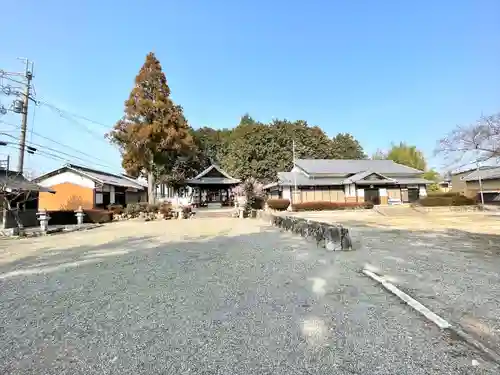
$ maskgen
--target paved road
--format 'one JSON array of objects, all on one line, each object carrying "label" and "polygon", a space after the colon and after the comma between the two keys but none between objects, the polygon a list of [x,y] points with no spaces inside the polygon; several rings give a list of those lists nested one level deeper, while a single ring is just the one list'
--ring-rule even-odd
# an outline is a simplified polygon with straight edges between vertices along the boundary
[{"label": "paved road", "polygon": [[1,241],[0,246],[0,374],[336,374],[496,374],[499,370],[461,342],[452,340],[355,270],[356,266],[345,253],[332,253],[320,250],[310,243],[267,227],[259,221],[217,218],[145,223],[130,222],[115,224],[88,232],[18,241]]}]

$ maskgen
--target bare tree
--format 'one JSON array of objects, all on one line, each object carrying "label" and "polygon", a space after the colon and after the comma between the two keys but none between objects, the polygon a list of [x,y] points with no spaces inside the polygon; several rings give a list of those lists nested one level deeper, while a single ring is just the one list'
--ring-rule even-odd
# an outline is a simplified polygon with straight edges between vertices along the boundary
[{"label": "bare tree", "polygon": [[443,155],[449,164],[464,163],[469,164],[473,162],[483,162],[500,157],[500,113],[489,116],[483,116],[475,123],[463,126],[458,126],[443,138],[439,140],[438,145],[435,151],[436,155]]},{"label": "bare tree", "polygon": [[35,200],[37,196],[31,188],[32,183],[28,182],[20,173],[6,170],[0,170],[0,192],[1,198],[0,202],[2,210],[3,219],[4,225],[10,214],[14,219],[18,228],[23,230],[23,224],[19,214],[25,204],[31,200]]}]

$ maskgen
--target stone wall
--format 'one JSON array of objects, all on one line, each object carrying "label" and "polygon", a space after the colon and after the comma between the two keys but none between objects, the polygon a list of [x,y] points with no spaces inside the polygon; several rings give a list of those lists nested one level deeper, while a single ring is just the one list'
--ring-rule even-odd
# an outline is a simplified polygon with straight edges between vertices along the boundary
[{"label": "stone wall", "polygon": [[353,248],[351,238],[348,229],[339,224],[331,224],[309,220],[297,217],[276,215],[271,213],[262,216],[272,225],[301,236],[307,239],[315,240],[317,245],[333,251],[338,250],[350,250]]}]

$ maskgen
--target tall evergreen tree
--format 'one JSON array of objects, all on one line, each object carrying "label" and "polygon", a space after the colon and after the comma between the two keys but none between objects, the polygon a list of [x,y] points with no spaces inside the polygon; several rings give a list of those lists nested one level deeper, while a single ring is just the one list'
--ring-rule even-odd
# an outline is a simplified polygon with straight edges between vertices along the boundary
[{"label": "tall evergreen tree", "polygon": [[159,61],[152,52],[147,55],[146,60],[135,79],[135,84],[125,105],[125,114],[117,123],[107,137],[120,148],[122,156],[122,164],[127,173],[134,176],[147,175],[148,181],[149,202],[154,202],[155,178],[161,175],[170,175],[179,165],[179,157],[184,159],[192,154],[194,146],[189,126],[183,114],[182,107],[174,103],[170,97],[170,91]]},{"label": "tall evergreen tree", "polygon": [[362,146],[360,144],[351,134],[347,133],[338,133],[332,140],[332,148],[333,158],[338,159],[366,159],[366,155],[363,150]]}]

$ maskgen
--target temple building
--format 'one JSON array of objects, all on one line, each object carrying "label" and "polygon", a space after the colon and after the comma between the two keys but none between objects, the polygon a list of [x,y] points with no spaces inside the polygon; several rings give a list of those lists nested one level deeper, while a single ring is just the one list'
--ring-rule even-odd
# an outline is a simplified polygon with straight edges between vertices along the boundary
[{"label": "temple building", "polygon": [[185,181],[185,186],[178,189],[174,189],[165,184],[159,184],[157,187],[157,197],[162,200],[169,200],[179,198],[186,198],[195,206],[201,207],[212,206],[229,206],[233,204],[234,198],[232,195],[232,188],[240,184],[241,181],[232,177],[217,165],[213,164],[193,178]]}]

